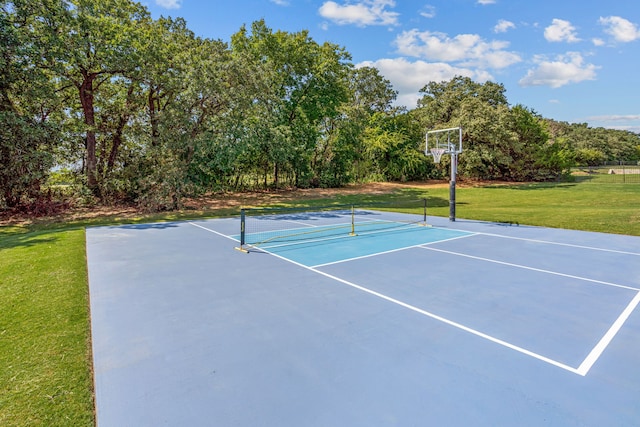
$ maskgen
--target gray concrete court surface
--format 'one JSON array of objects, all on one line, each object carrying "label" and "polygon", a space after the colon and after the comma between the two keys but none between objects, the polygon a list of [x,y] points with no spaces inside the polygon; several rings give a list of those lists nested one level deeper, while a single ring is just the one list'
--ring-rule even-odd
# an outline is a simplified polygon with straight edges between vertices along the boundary
[{"label": "gray concrete court surface", "polygon": [[[302,254],[252,252],[247,254],[234,249],[240,224],[238,218],[87,228],[87,240],[97,426],[640,426],[640,237],[497,224],[429,217],[434,230],[456,231],[455,238],[432,239],[376,254],[350,256],[317,266]],[[333,251],[336,247],[321,242],[304,248],[305,253]],[[369,248],[395,236],[390,233],[361,242]]]}]

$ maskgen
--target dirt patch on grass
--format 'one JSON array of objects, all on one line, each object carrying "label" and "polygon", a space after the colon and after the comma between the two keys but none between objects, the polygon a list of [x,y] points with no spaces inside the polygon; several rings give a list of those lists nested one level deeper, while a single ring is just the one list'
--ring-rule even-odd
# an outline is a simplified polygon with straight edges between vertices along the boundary
[{"label": "dirt patch on grass", "polygon": [[379,195],[392,193],[402,188],[426,188],[447,187],[449,183],[435,182],[418,182],[414,183],[373,183],[354,185],[338,188],[324,188],[302,189],[285,190],[245,193],[235,193],[219,194],[185,201],[185,207],[188,209],[205,211],[209,210],[267,205],[296,200],[314,200],[349,195]]},{"label": "dirt patch on grass", "polygon": [[[223,193],[185,200],[183,211],[172,212],[175,216],[186,215],[190,212],[197,213],[203,213],[226,209],[238,209],[244,206],[258,206],[288,202],[295,200],[311,200],[350,195],[376,195],[389,194],[404,188],[416,188],[420,189],[437,188],[447,188],[450,184],[445,181],[427,181],[425,182],[390,183],[372,183],[353,185],[340,188],[322,189],[324,188],[283,190],[243,193]],[[51,216],[32,217],[28,215],[20,214],[0,213],[0,226],[21,225],[90,221],[102,218],[111,218],[121,220],[139,218],[149,215],[133,206],[96,206],[92,207],[71,207]],[[483,185],[483,183],[472,181],[457,184],[462,187]],[[490,184],[497,185],[496,181]]]}]

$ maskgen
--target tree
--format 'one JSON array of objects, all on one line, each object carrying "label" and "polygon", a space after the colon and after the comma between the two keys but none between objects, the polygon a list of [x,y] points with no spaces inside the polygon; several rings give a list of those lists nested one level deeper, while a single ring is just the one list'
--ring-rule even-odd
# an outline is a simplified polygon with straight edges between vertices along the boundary
[{"label": "tree", "polygon": [[311,39],[306,30],[297,33],[273,32],[262,20],[252,23],[250,34],[245,27],[232,36],[231,48],[234,53],[244,55],[263,70],[270,80],[267,93],[255,94],[254,107],[250,110],[256,117],[252,124],[260,123],[253,146],[257,151],[257,161],[255,166],[262,168],[265,184],[270,173],[273,178],[274,185],[278,186],[282,172],[292,173],[295,186],[310,179],[309,162],[319,138],[323,120],[339,115],[340,107],[347,97],[346,76],[350,66],[348,62],[349,56],[342,48],[330,43],[320,45]]},{"label": "tree", "polygon": [[[419,101],[418,117],[425,128],[432,129],[462,126],[464,133],[463,138],[464,152],[460,157],[459,173],[470,178],[481,179],[496,179],[517,181],[554,179],[568,170],[572,161],[571,148],[556,141],[550,141],[543,119],[533,111],[521,105],[509,107],[503,86],[492,82],[477,83],[468,78],[457,77],[448,82],[426,84],[422,91],[426,95]],[[448,167],[445,161],[441,168]]]},{"label": "tree", "polygon": [[[183,20],[161,19],[155,23],[155,37],[159,40],[149,46],[142,81],[146,105],[142,140],[147,141],[144,158],[140,159],[137,167],[143,171],[137,197],[147,205],[173,209],[180,206],[182,197],[224,188],[228,179],[235,172],[236,162],[241,153],[235,143],[238,133],[251,100],[247,87],[252,87],[253,79],[245,68],[246,64],[236,60],[223,41],[197,38],[188,30]],[[154,200],[152,194],[159,196]]]},{"label": "tree", "polygon": [[633,162],[640,159],[636,148],[640,143],[640,135],[635,133],[623,130],[599,128],[590,128],[587,123],[574,123],[560,122],[550,119],[545,120],[549,130],[550,138],[557,141],[562,141],[576,153],[576,162],[593,165],[605,162],[624,161]]},{"label": "tree", "polygon": [[102,87],[110,84],[119,79],[129,79],[139,65],[139,52],[138,48],[141,38],[141,32],[149,23],[149,15],[145,8],[138,3],[128,0],[104,0],[99,2],[91,0],[69,0],[57,2],[52,2],[39,10],[41,24],[34,28],[34,36],[44,39],[43,52],[49,70],[55,73],[60,90],[73,90],[78,104],[72,107],[81,110],[84,137],[85,155],[85,170],[88,187],[95,193],[99,195],[98,155],[100,151],[98,133],[105,128],[104,123],[99,123],[96,111],[96,104]]},{"label": "tree", "polygon": [[31,58],[37,58],[40,51],[39,41],[32,38],[33,26],[37,24],[30,2],[3,2],[1,4],[0,26],[0,203],[12,208],[27,204],[41,197],[41,187],[45,181],[53,164],[52,150],[58,136],[56,126],[48,120],[52,112],[58,107],[56,94],[49,82],[49,75],[42,69],[34,66]]},{"label": "tree", "polygon": [[456,116],[462,107],[462,103],[471,99],[475,99],[481,104],[494,108],[508,105],[504,86],[493,82],[478,83],[467,77],[456,76],[447,82],[430,82],[419,91],[423,96],[418,102],[418,108],[423,111],[423,124],[428,128],[433,128],[439,125],[456,123]]},{"label": "tree", "polygon": [[408,120],[410,116],[403,114],[394,114],[374,113],[364,134],[364,143],[366,151],[366,157],[369,162],[372,175],[378,179],[400,181],[423,178],[425,174],[426,157],[420,149],[417,141],[411,138],[410,125]]},{"label": "tree", "polygon": [[382,77],[377,69],[369,67],[350,69],[348,76],[348,100],[341,105],[340,114],[333,117],[329,117],[323,122],[319,140],[316,146],[312,160],[312,167],[316,181],[315,185],[328,186],[336,186],[343,185],[353,180],[357,181],[365,178],[370,173],[367,155],[365,134],[374,114],[392,115],[396,112],[391,106],[397,95],[390,82]]}]

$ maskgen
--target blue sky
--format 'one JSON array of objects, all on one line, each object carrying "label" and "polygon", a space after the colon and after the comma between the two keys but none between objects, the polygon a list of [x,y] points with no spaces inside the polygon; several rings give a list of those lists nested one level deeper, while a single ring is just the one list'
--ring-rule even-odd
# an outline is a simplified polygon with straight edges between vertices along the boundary
[{"label": "blue sky", "polygon": [[509,103],[525,105],[545,117],[558,120],[640,132],[640,0],[541,0],[533,1],[511,0],[210,0],[143,0],[155,19],[161,16],[183,17],[196,35],[229,42],[231,35],[243,26],[263,18],[271,29],[292,32],[304,30],[318,43],[329,41],[345,48],[352,56],[354,65],[374,66],[390,81],[399,93],[397,104],[414,109],[420,88],[430,81],[446,81],[457,75],[468,76],[479,82],[490,80],[504,85]]}]

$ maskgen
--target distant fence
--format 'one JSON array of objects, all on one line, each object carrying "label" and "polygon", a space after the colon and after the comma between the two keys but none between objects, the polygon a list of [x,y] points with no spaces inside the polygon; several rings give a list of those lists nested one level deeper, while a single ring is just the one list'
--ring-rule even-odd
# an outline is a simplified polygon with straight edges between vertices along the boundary
[{"label": "distant fence", "polygon": [[612,165],[592,166],[579,167],[572,169],[571,174],[577,182],[604,183],[631,183],[640,184],[640,165],[610,164]]}]

